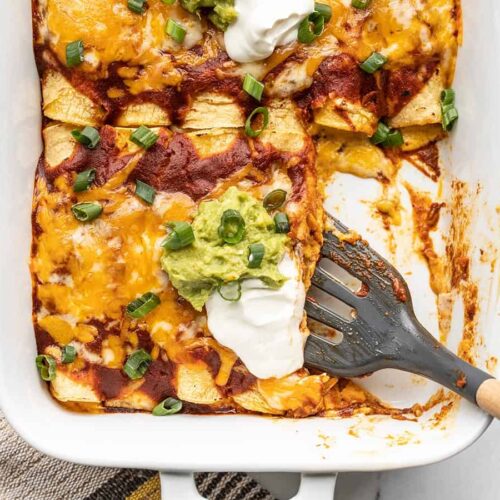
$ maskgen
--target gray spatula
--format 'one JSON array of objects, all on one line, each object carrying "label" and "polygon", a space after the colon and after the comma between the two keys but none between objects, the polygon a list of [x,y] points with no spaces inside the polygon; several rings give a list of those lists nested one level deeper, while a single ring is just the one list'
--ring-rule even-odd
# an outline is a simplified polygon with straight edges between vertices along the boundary
[{"label": "gray spatula", "polygon": [[[358,377],[386,368],[394,368],[426,377],[450,389],[478,406],[496,418],[500,418],[500,382],[485,372],[463,361],[437,341],[420,323],[415,316],[408,286],[398,271],[377,253],[363,239],[349,237],[349,230],[333,217],[329,222],[338,230],[326,233],[320,259],[312,280],[313,285],[306,300],[306,309],[309,319],[341,332],[342,339],[317,334],[318,328],[313,328],[305,349],[306,366],[340,377]],[[331,262],[363,285],[355,290],[334,276],[331,267]],[[348,313],[339,313],[339,306]]]}]

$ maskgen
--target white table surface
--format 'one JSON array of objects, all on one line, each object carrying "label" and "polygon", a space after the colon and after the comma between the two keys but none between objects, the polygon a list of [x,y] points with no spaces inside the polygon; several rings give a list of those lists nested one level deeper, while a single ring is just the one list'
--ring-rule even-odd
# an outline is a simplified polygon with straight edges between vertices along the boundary
[{"label": "white table surface", "polygon": [[[496,420],[481,438],[469,448],[455,457],[431,466],[378,473],[348,473],[340,474],[337,483],[335,500],[500,500],[500,423]],[[252,474],[281,500],[287,500],[296,493],[299,483],[299,476],[294,474]]]}]

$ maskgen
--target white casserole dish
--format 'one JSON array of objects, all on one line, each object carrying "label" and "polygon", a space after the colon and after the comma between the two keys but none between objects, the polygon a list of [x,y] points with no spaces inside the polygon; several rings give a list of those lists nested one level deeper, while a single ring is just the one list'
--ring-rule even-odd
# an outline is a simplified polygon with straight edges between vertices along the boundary
[{"label": "white casserole dish", "polygon": [[[209,471],[289,471],[311,473],[383,470],[427,464],[447,458],[468,446],[483,434],[491,419],[469,403],[463,402],[438,426],[431,425],[432,410],[417,423],[377,417],[338,420],[314,418],[302,420],[285,420],[247,416],[203,416],[181,415],[160,420],[144,414],[85,415],[67,412],[53,400],[39,378],[34,364],[35,345],[31,319],[31,286],[28,266],[31,234],[30,216],[33,176],[41,149],[39,86],[32,51],[30,1],[4,4],[0,21],[0,173],[0,235],[0,405],[8,420],[21,436],[36,448],[50,455],[78,463],[104,466],[145,468],[176,472]],[[479,181],[483,187],[469,202],[473,221],[468,231],[472,243],[472,273],[479,285],[480,305],[478,366],[483,367],[490,356],[500,357],[500,336],[495,335],[495,322],[498,318],[499,266],[479,259],[478,252],[488,244],[497,253],[499,245],[500,163],[497,122],[500,110],[497,88],[500,70],[490,56],[500,51],[500,4],[495,0],[481,0],[477,2],[464,2],[464,45],[459,55],[455,86],[461,118],[451,140],[447,173],[468,182],[473,188]],[[416,402],[425,402],[436,386],[394,373],[380,373],[364,382],[376,395],[399,406],[409,406]],[[435,310],[428,286],[428,270],[416,269],[409,284],[413,292],[417,314],[426,326],[434,330]],[[357,178],[342,175],[328,192],[335,190],[335,197],[328,202],[330,208],[346,193],[363,192],[363,196],[370,196],[366,183],[361,187]],[[305,483],[300,498],[331,499],[334,483],[311,479]],[[368,220],[354,204],[341,207],[340,215],[348,225],[364,234]],[[169,483],[169,498],[188,498],[196,493],[186,491],[188,475],[163,476]],[[454,351],[461,335],[460,305],[454,309],[453,327],[448,344]],[[383,242],[373,241],[369,235],[370,242],[383,251]],[[413,265],[409,258],[400,265]]]}]

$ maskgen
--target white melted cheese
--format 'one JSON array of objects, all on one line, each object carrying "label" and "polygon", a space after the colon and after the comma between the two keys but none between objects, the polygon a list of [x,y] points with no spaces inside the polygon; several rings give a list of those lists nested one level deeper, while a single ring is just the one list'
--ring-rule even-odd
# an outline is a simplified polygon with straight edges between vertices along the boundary
[{"label": "white melted cheese", "polygon": [[314,0],[235,0],[235,8],[238,14],[237,21],[228,27],[224,37],[227,54],[236,62],[247,63],[265,59],[271,55],[276,47],[290,43],[297,39],[299,23],[314,11]]},{"label": "white melted cheese", "polygon": [[399,24],[404,28],[409,28],[413,19],[416,15],[416,11],[410,0],[391,0],[389,4],[394,17]]},{"label": "white melted cheese", "polygon": [[300,279],[297,264],[286,254],[279,266],[279,271],[289,279],[280,289],[270,289],[261,280],[255,279],[243,281],[241,299],[236,302],[225,301],[217,292],[213,293],[206,304],[208,327],[212,334],[219,343],[233,350],[240,358],[250,372],[258,378],[265,379],[274,377],[279,378],[292,373],[303,366],[303,351],[306,335],[300,331],[305,299],[305,288]]}]

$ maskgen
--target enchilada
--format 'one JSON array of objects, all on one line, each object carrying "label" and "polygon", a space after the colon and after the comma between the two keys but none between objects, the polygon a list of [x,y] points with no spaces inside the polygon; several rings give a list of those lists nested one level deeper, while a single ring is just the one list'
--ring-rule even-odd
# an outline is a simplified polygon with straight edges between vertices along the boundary
[{"label": "enchilada", "polygon": [[[330,18],[319,35],[308,43],[294,41],[279,47],[264,61],[240,64],[229,57],[221,28],[213,24],[204,9],[191,12],[180,3],[150,0],[138,13],[124,0],[93,2],[54,0],[38,0],[33,3],[35,54],[42,84],[45,150],[38,166],[34,197],[32,265],[35,327],[41,373],[50,383],[54,397],[72,407],[88,411],[133,410],[153,411],[165,401],[188,412],[253,412],[300,417],[312,415],[341,415],[357,411],[402,414],[422,411],[418,409],[395,410],[386,407],[352,382],[309,372],[297,363],[286,373],[249,370],[251,341],[239,353],[218,341],[202,303],[198,308],[175,284],[173,268],[164,263],[164,237],[178,237],[173,222],[195,227],[193,237],[196,242],[204,237],[196,226],[205,203],[222,203],[233,189],[245,194],[266,223],[269,241],[276,231],[287,235],[278,255],[288,255],[295,264],[295,273],[286,277],[306,290],[319,253],[324,228],[322,206],[324,183],[335,170],[391,182],[404,156],[437,173],[430,152],[445,134],[442,94],[451,85],[456,52],[460,39],[460,9],[457,1],[372,0],[363,9],[341,0],[327,2]],[[293,339],[302,346],[309,332],[301,312]],[[164,32],[171,19],[185,31],[181,41]],[[283,198],[277,207],[266,207],[267,196],[279,192]],[[267,276],[245,272],[235,277],[237,282]],[[130,316],[132,310],[155,306],[142,317]],[[245,222],[248,235],[257,223],[251,215]],[[282,232],[275,218],[278,214],[287,219]],[[300,302],[300,291],[289,300]]]}]

